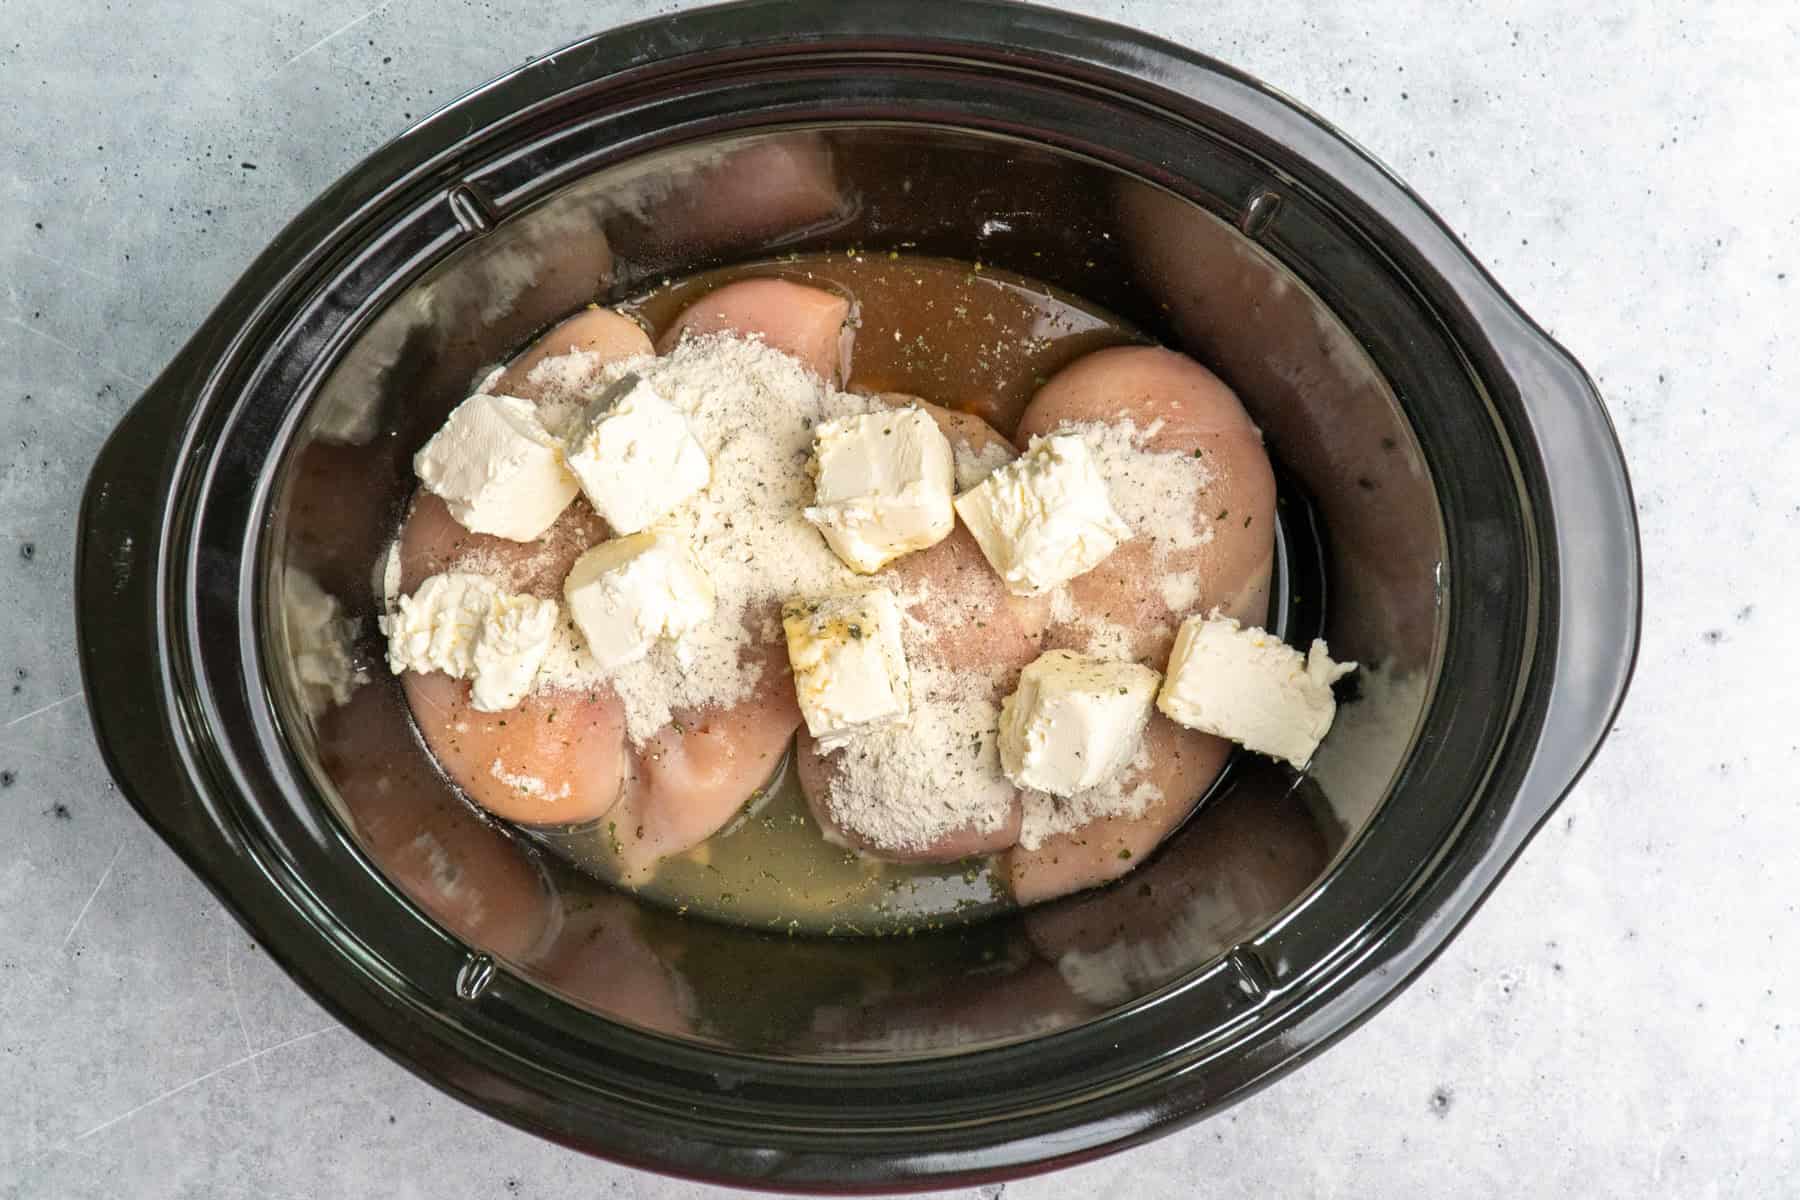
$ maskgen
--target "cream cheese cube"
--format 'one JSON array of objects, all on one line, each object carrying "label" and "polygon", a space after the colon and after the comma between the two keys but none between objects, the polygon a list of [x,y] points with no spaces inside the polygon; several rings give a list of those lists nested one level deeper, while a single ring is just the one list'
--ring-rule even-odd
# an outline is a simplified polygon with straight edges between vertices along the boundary
[{"label": "cream cheese cube", "polygon": [[864,593],[790,601],[783,607],[783,622],[798,701],[810,734],[828,751],[842,744],[859,731],[905,720],[911,712],[910,676],[901,639],[902,614],[893,592],[882,589]]},{"label": "cream cheese cube", "polygon": [[496,597],[475,649],[471,692],[473,708],[482,711],[500,711],[516,707],[530,690],[551,647],[559,615],[557,602],[524,595],[501,593]]},{"label": "cream cheese cube", "polygon": [[577,559],[564,583],[564,595],[572,618],[600,669],[608,672],[644,657],[659,639],[676,639],[713,618],[716,596],[711,581],[695,561],[685,539],[672,532],[653,530],[603,542],[587,550]]},{"label": "cream cheese cube", "polygon": [[1304,768],[1330,728],[1336,713],[1330,685],[1357,667],[1355,663],[1334,663],[1323,640],[1314,639],[1306,656],[1260,628],[1244,628],[1228,617],[1187,617],[1178,632],[1157,706],[1167,717],[1185,726],[1231,740],[1254,750]]},{"label": "cream cheese cube", "polygon": [[870,574],[903,555],[928,548],[948,536],[954,527],[955,462],[950,444],[929,414],[915,406],[841,418],[822,423],[815,432],[813,468],[816,476],[816,504],[804,510],[805,518],[819,528],[827,543],[843,562],[859,573]]},{"label": "cream cheese cube", "polygon": [[439,672],[471,681],[472,706],[479,711],[494,712],[514,708],[530,690],[551,646],[560,610],[554,601],[503,592],[494,582],[476,574],[452,572],[429,577],[412,596],[401,597],[393,612],[380,620],[382,629],[389,639],[388,658],[391,671]]},{"label": "cream cheese cube", "polygon": [[1123,769],[1136,755],[1153,706],[1160,677],[1155,670],[1136,663],[1095,658],[1065,650],[1046,652],[1022,671],[1017,689],[1001,705],[998,746],[1004,773],[1018,787],[1067,797],[1103,783]]},{"label": "cream cheese cube", "polygon": [[998,469],[955,501],[955,507],[991,565],[1014,594],[1035,595],[1049,590],[1095,567],[1133,533],[1112,506],[1105,481],[1086,442],[1079,436],[1065,434],[1033,438],[1025,454]]},{"label": "cream cheese cube", "polygon": [[452,412],[446,422],[413,458],[414,471],[426,488],[443,499],[453,518],[471,531],[528,543],[542,536],[577,493],[577,484],[563,463],[560,442],[545,429],[532,402],[512,396],[480,394],[469,397]]},{"label": "cream cheese cube", "polygon": [[628,374],[606,390],[574,423],[565,443],[565,462],[593,507],[616,533],[639,533],[698,494],[710,481],[710,467],[706,454],[692,433],[683,414],[640,377]]}]

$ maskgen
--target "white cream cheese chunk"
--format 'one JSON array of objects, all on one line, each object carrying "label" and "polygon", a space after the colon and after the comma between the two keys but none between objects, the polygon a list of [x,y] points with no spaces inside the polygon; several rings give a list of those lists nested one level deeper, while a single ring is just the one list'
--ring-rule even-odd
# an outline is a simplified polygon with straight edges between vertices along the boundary
[{"label": "white cream cheese chunk", "polygon": [[991,565],[1014,594],[1033,595],[1047,591],[1095,567],[1133,533],[1112,506],[1105,481],[1084,438],[1065,434],[1033,438],[1025,454],[998,469],[955,501],[955,507]]},{"label": "white cream cheese chunk", "polygon": [[619,534],[634,534],[681,506],[708,485],[711,473],[706,454],[692,433],[684,415],[641,377],[629,374],[607,389],[575,422],[565,444],[565,461],[594,509]]},{"label": "white cream cheese chunk", "polygon": [[859,731],[905,720],[911,711],[910,676],[901,639],[902,615],[894,593],[882,588],[871,592],[790,601],[783,607],[783,623],[799,706],[811,735],[828,751]]},{"label": "white cream cheese chunk", "polygon": [[1100,659],[1062,649],[1046,652],[1022,671],[1017,689],[1003,702],[999,722],[999,751],[1004,774],[1019,787],[1066,797],[1103,783],[1123,769],[1137,753],[1154,701],[1160,677],[1153,669],[1131,662]]},{"label": "white cream cheese chunk", "polygon": [[652,530],[600,543],[585,551],[575,562],[563,586],[571,617],[600,668],[607,672],[643,658],[659,639],[676,639],[713,618],[716,597],[712,583],[694,559],[685,538],[673,532]]},{"label": "white cream cheese chunk", "polygon": [[462,402],[414,458],[414,471],[426,487],[444,500],[452,516],[470,531],[526,542],[540,538],[577,494],[577,483],[563,464],[561,444],[543,426],[532,402],[512,396],[477,394]]},{"label": "white cream cheese chunk", "polygon": [[1251,749],[1304,768],[1331,726],[1336,711],[1330,685],[1357,667],[1331,660],[1325,641],[1314,639],[1306,656],[1260,628],[1244,628],[1231,618],[1192,616],[1184,620],[1178,632],[1157,706],[1169,718],[1185,726],[1232,740]]},{"label": "white cream cheese chunk", "polygon": [[553,601],[505,592],[489,579],[470,573],[451,572],[428,577],[411,596],[401,597],[393,613],[382,618],[381,625],[389,640],[388,657],[391,671],[439,672],[472,681],[472,706],[479,711],[496,712],[515,707],[529,691],[550,648],[558,621],[559,606]]},{"label": "white cream cheese chunk", "polygon": [[917,406],[840,418],[820,424],[815,433],[813,466],[816,479],[816,504],[804,510],[805,518],[819,528],[830,548],[853,570],[868,575],[903,555],[928,548],[948,536],[954,527],[955,461],[950,445],[932,417]]}]

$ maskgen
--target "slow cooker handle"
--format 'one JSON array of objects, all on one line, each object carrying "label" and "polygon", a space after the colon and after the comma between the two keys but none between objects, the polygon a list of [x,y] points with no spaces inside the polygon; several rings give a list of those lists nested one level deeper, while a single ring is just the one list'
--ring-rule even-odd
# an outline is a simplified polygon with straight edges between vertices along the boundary
[{"label": "slow cooker handle", "polygon": [[165,715],[183,710],[169,677],[167,656],[163,653],[161,548],[169,512],[168,500],[186,414],[191,412],[206,357],[203,336],[195,338],[145,392],[108,438],[91,470],[79,513],[75,587],[78,653],[85,696],[102,758],[128,801],[166,841],[192,862],[217,846],[218,836],[177,749],[179,733]]},{"label": "slow cooker handle", "polygon": [[1641,630],[1641,555],[1634,500],[1621,448],[1598,388],[1575,359],[1545,333],[1527,324],[1499,350],[1520,390],[1538,442],[1554,515],[1557,608],[1553,614],[1556,657],[1540,744],[1518,793],[1531,830],[1541,823],[1579,780],[1614,721],[1634,671]]}]

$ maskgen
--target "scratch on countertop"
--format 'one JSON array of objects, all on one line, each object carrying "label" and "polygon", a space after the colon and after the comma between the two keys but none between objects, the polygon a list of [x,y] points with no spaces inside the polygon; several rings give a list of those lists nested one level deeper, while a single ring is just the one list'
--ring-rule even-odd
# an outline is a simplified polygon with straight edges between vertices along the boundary
[{"label": "scratch on countertop", "polygon": [[67,351],[79,361],[93,362],[102,369],[130,383],[141,390],[147,388],[148,384],[111,364],[87,357],[81,349],[46,331],[13,317],[0,319],[0,324],[12,326],[32,335],[47,341]]},{"label": "scratch on countertop", "polygon": [[89,896],[77,914],[59,948],[66,949],[75,935],[91,906],[106,883],[125,847],[121,841]]},{"label": "scratch on countertop", "polygon": [[[235,980],[233,966],[232,941],[236,926],[227,920],[223,950],[224,970],[229,994],[236,1019],[247,1052],[254,1049],[248,1030]],[[259,1083],[262,1079],[260,1065],[252,1058],[251,1065]]]},{"label": "scratch on countertop", "polygon": [[69,262],[26,248],[22,252],[26,255],[49,263],[53,265],[88,277],[96,281],[115,287],[124,287],[124,282],[117,278],[104,275],[74,263]]},{"label": "scratch on countertop", "polygon": [[263,1049],[246,1054],[165,1091],[44,1151],[30,1161],[35,1162],[71,1150],[74,1146],[159,1104],[231,1070],[293,1045],[344,1028],[334,1024],[290,1038]]},{"label": "scratch on countertop", "polygon": [[41,707],[26,713],[7,722],[1,729],[9,729],[46,713],[80,697],[79,691],[60,698]]},{"label": "scratch on countertop", "polygon": [[386,1],[354,18],[330,33],[304,48],[281,65],[284,69],[377,14],[391,4],[393,0]]}]

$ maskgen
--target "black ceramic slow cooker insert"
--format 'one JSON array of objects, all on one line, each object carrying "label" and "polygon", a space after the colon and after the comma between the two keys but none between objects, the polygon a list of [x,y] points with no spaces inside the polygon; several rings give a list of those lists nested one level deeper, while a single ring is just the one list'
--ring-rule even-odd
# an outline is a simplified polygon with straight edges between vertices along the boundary
[{"label": "black ceramic slow cooker insert", "polygon": [[[840,1191],[966,1184],[1093,1158],[1213,1113],[1328,1045],[1395,995],[1463,923],[1591,758],[1626,688],[1638,636],[1638,548],[1626,473],[1597,393],[1578,366],[1519,311],[1404,185],[1311,113],[1224,65],[1123,28],[1038,8],[958,0],[752,2],[650,20],[567,47],[465,96],[384,147],[310,206],[268,249],[120,425],[95,466],[82,513],[78,590],[84,680],[103,752],[131,802],[294,977],[344,1022],[407,1067],[484,1111],[569,1145],[636,1165],[729,1183]],[[468,811],[419,748],[398,689],[380,671],[345,704],[321,703],[293,662],[296,578],[334,596],[357,653],[375,660],[381,555],[412,485],[409,456],[487,366],[581,303],[618,300],[680,273],[777,254],[850,248],[950,256],[1038,277],[1105,306],[1221,373],[1265,431],[1284,480],[1282,579],[1338,655],[1366,665],[1310,771],[1237,768],[1155,858],[1113,887],[959,930],[888,939],[805,939],[683,918],[617,894],[580,890],[554,862]],[[831,186],[803,194],[782,185],[781,163],[821,166]]]}]

